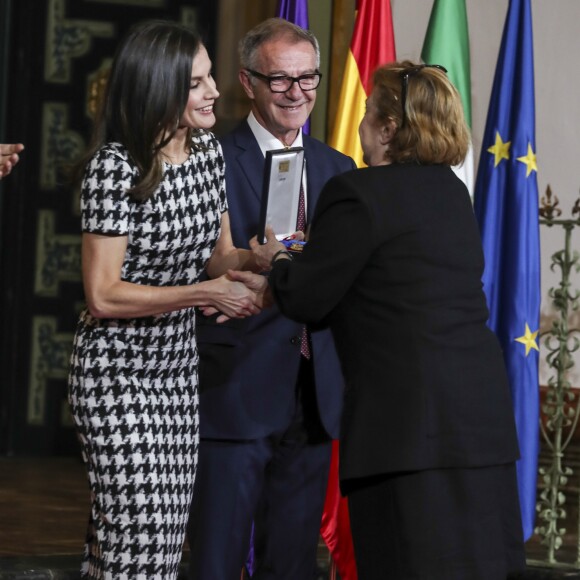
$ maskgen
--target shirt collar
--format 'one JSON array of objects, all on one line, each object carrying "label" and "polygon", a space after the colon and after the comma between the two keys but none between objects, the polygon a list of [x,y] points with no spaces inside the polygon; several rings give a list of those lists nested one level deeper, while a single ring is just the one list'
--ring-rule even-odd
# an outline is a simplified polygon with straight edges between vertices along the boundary
[{"label": "shirt collar", "polygon": [[[253,112],[250,112],[247,121],[253,133],[264,156],[265,156],[266,151],[276,149],[282,149],[286,147],[280,140],[275,137],[258,122]],[[296,138],[290,146],[293,147],[303,147],[303,141],[302,130],[299,130]]]}]

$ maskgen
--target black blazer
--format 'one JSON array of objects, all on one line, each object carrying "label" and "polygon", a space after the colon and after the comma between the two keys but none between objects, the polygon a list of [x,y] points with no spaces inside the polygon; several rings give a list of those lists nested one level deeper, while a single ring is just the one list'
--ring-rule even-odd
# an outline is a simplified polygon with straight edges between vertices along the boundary
[{"label": "black blazer", "polygon": [[[300,360],[300,338],[303,325],[284,317],[276,307],[262,311],[261,315],[217,325],[213,321],[200,315],[197,319],[197,333],[200,356],[200,429],[202,437],[222,439],[251,439],[267,436],[287,426],[294,410],[295,390]],[[233,243],[238,247],[247,248],[249,239],[257,234],[265,159],[246,120],[220,140],[225,158],[226,190]],[[323,426],[331,437],[338,438],[343,388],[343,379],[331,332],[324,329],[311,334],[315,378],[317,407]],[[305,135],[302,140],[305,150],[308,210],[311,217],[323,185],[330,177],[356,167],[351,159],[320,142]]]},{"label": "black blazer", "polygon": [[292,263],[278,259],[269,278],[281,311],[292,319],[317,324],[328,324],[332,330],[346,380],[345,402],[341,429],[341,480],[383,473],[446,467],[482,466],[510,462],[517,458],[518,452],[512,405],[500,348],[494,334],[486,326],[488,313],[482,288],[483,256],[478,230],[466,188],[449,167],[408,165],[374,167],[351,172],[329,180],[322,193],[313,220],[310,240],[302,256]]}]

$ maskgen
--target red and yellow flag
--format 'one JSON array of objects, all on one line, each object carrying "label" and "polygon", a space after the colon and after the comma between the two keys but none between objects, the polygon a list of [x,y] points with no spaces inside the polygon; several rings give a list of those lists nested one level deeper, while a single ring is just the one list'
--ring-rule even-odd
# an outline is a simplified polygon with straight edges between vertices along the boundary
[{"label": "red and yellow flag", "polygon": [[395,60],[395,44],[390,0],[358,0],[354,29],[351,43],[346,62],[333,133],[329,141],[329,145],[352,157],[359,167],[363,166],[361,145],[358,133],[358,126],[364,114],[366,97],[370,94],[372,73],[378,66]]},{"label": "red and yellow flag", "polygon": [[[364,166],[358,128],[364,114],[366,99],[371,90],[372,73],[378,66],[395,60],[395,44],[390,0],[358,0],[353,35],[346,63],[333,133],[329,141],[329,145],[352,157],[359,167]],[[321,534],[329,549],[342,580],[357,580],[357,574],[351,535],[347,499],[341,497],[338,484],[338,441],[333,443],[333,451],[321,528]]]},{"label": "red and yellow flag", "polygon": [[332,557],[331,571],[329,576],[332,580],[336,579],[336,570],[338,570],[341,580],[357,580],[357,572],[351,533],[347,499],[341,496],[339,489],[338,468],[338,441],[334,440],[332,448],[332,455],[325,502],[321,524],[320,533],[327,546]]}]

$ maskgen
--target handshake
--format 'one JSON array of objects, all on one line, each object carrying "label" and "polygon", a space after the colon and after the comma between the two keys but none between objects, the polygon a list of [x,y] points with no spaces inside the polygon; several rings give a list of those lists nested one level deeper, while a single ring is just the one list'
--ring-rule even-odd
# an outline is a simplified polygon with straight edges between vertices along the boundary
[{"label": "handshake", "polygon": [[[291,259],[285,245],[277,240],[271,227],[266,227],[266,240],[265,244],[260,244],[255,237],[250,240],[251,256],[251,271],[229,270],[222,276],[210,282],[218,283],[223,286],[223,293],[218,296],[215,304],[199,307],[205,316],[219,314],[216,320],[221,323],[232,318],[243,318],[257,314],[263,309],[272,306],[274,299],[266,276],[255,272],[268,272],[277,259]],[[298,241],[303,239],[303,232],[295,232],[294,239]]]}]

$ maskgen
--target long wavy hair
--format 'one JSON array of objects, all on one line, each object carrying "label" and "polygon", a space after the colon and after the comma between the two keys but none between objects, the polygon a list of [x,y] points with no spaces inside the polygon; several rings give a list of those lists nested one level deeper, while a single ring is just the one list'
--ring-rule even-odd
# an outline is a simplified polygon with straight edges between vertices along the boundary
[{"label": "long wavy hair", "polygon": [[[140,22],[130,30],[117,49],[110,72],[103,101],[96,118],[90,145],[77,167],[76,178],[80,182],[84,168],[95,152],[107,142],[118,142],[126,147],[131,158],[139,170],[139,180],[127,193],[135,199],[141,201],[148,199],[158,187],[163,175],[163,165],[160,152],[175,135],[189,96],[193,60],[202,45],[201,38],[192,30],[175,22],[159,20]],[[190,131],[188,143],[192,136]]]},{"label": "long wavy hair", "polygon": [[385,156],[393,163],[415,162],[422,164],[437,164],[458,165],[463,161],[468,151],[470,140],[470,134],[465,118],[460,95],[443,71],[433,67],[421,68],[409,76],[405,104],[401,103],[402,95],[403,72],[418,65],[410,61],[389,63],[376,69],[373,76],[373,101],[379,125],[392,121],[396,124],[396,130]]}]

